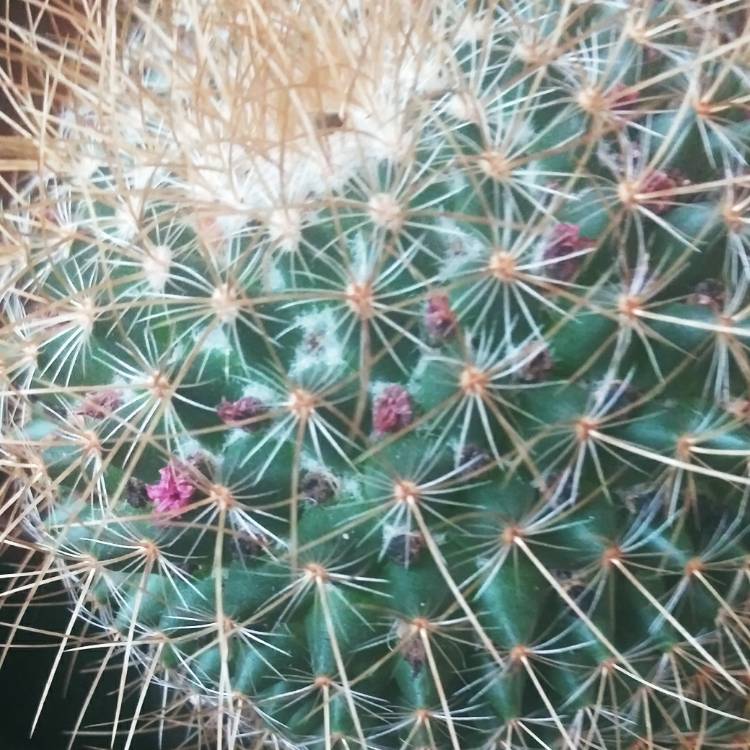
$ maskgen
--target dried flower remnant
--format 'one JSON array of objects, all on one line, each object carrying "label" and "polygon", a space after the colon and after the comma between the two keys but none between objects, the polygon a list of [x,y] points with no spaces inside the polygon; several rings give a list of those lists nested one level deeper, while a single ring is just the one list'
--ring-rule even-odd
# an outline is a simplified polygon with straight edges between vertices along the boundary
[{"label": "dried flower remnant", "polygon": [[674,206],[674,201],[668,193],[679,186],[689,184],[688,180],[675,171],[669,171],[653,170],[641,181],[639,192],[643,194],[658,193],[666,193],[662,195],[654,196],[643,201],[643,205],[657,215],[661,215]]},{"label": "dried flower remnant", "polygon": [[265,535],[244,531],[237,534],[233,540],[233,545],[232,558],[243,563],[249,558],[255,557],[269,549],[270,541]]},{"label": "dried flower remnant", "polygon": [[581,265],[583,257],[582,251],[593,247],[595,243],[586,237],[582,237],[580,227],[576,224],[562,223],[556,225],[551,232],[543,253],[543,258],[547,276],[556,280],[566,282],[574,278]]},{"label": "dried flower remnant", "polygon": [[638,114],[639,92],[621,83],[617,83],[608,94],[609,104],[611,111],[623,119],[628,120],[632,119]]},{"label": "dried flower remnant", "polygon": [[336,492],[336,484],[332,477],[318,471],[309,471],[301,479],[299,490],[301,496],[310,503],[315,505],[325,503],[332,499]]},{"label": "dried flower remnant", "polygon": [[462,448],[458,457],[458,465],[461,475],[469,474],[485,466],[489,465],[492,461],[490,454],[479,446],[472,443],[467,443]]},{"label": "dried flower remnant", "polygon": [[131,507],[138,508],[143,508],[147,506],[150,500],[146,483],[135,477],[130,477],[126,483],[125,492],[126,500]]},{"label": "dried flower remnant", "polygon": [[[164,722],[180,733],[175,742],[237,748],[536,747],[618,750],[682,744],[732,745],[747,697],[744,620],[748,514],[746,449],[750,434],[744,317],[750,280],[743,49],[723,35],[741,15],[738,0],[629,3],[619,0],[485,3],[456,0],[241,3],[236,0],[150,0],[108,15],[70,11],[95,58],[81,77],[78,54],[50,55],[49,85],[78,82],[60,111],[29,112],[22,90],[16,100],[22,139],[44,147],[38,175],[12,199],[2,228],[11,263],[0,262],[0,432],[0,489],[10,466],[9,504],[49,554],[43,580],[19,564],[9,584],[45,607],[41,583],[70,583],[65,614],[85,654],[101,660],[101,687],[123,704],[108,716],[81,710],[78,743],[96,731],[157,746]],[[30,30],[15,49],[25,63],[44,52]],[[650,623],[667,622],[669,644],[655,643]],[[144,698],[140,710],[126,710],[130,692]]]},{"label": "dried flower remnant", "polygon": [[269,410],[267,406],[257,398],[251,396],[247,396],[234,401],[228,401],[223,398],[217,409],[217,413],[220,419],[226,424],[233,426],[238,426],[248,431],[257,430],[262,424],[262,420],[247,422],[266,414]]},{"label": "dried flower remnant", "polygon": [[373,426],[377,434],[394,433],[408,426],[413,421],[413,410],[411,398],[408,392],[402,385],[389,385],[383,389],[375,399],[373,409]]},{"label": "dried flower remnant", "polygon": [[322,112],[315,115],[313,119],[316,128],[320,130],[333,130],[342,128],[344,125],[344,120],[339,113],[333,112]]},{"label": "dried flower remnant", "polygon": [[122,397],[119,391],[111,389],[92,392],[87,393],[83,402],[76,412],[76,414],[93,418],[100,419],[110,415],[122,405],[123,401]]},{"label": "dried flower remnant", "polygon": [[415,532],[394,535],[387,544],[387,555],[393,562],[401,566],[407,567],[416,560],[418,556],[424,547],[424,539],[420,533]]},{"label": "dried flower remnant", "polygon": [[428,333],[433,340],[442,340],[450,337],[454,334],[457,324],[456,313],[452,310],[448,296],[443,294],[438,294],[430,297],[427,301],[425,317],[425,325]]},{"label": "dried flower remnant", "polygon": [[707,306],[712,308],[718,312],[722,307],[726,299],[726,289],[723,283],[716,279],[707,279],[698,283],[695,287],[693,292],[688,298],[688,303],[691,304]]},{"label": "dried flower remnant", "polygon": [[[543,382],[553,369],[554,363],[548,348],[546,347],[539,349],[537,344],[530,345],[538,350],[526,363],[521,369],[519,373],[519,377],[521,381],[530,383]],[[527,351],[530,356],[532,351]]]},{"label": "dried flower remnant", "polygon": [[196,473],[194,476],[199,476],[208,481],[212,481],[215,473],[216,467],[215,463],[211,456],[204,452],[200,451],[190,455],[187,459],[187,464],[194,469]]}]

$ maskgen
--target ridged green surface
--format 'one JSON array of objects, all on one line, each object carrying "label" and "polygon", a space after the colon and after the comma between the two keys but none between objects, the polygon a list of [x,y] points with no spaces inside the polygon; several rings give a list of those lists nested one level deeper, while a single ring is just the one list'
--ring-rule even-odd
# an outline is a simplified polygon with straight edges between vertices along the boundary
[{"label": "ridged green surface", "polygon": [[[46,260],[43,236],[30,236],[30,262],[4,295],[7,316],[2,345],[8,387],[34,396],[10,436],[38,445],[53,499],[34,526],[88,609],[151,681],[164,680],[170,696],[193,695],[183,712],[207,711],[207,736],[240,747],[359,748],[736,748],[747,742],[748,644],[748,325],[747,120],[748,72],[741,58],[708,53],[698,4],[664,2],[642,14],[656,41],[644,46],[623,33],[618,4],[582,3],[567,14],[555,5],[511,4],[555,50],[548,65],[528,58],[518,18],[497,8],[488,40],[455,44],[453,61],[483,115],[470,122],[449,92],[414,106],[411,149],[402,160],[374,159],[334,191],[305,206],[299,238],[281,242],[267,216],[257,215],[213,245],[196,228],[194,208],[167,167],[137,219],[137,235],[125,237],[117,209],[121,178],[110,163],[67,197],[77,236],[64,256]],[[731,9],[711,15],[718,25],[737,21]],[[721,103],[720,115],[703,115],[706,102]],[[28,365],[17,356],[34,347]]]}]

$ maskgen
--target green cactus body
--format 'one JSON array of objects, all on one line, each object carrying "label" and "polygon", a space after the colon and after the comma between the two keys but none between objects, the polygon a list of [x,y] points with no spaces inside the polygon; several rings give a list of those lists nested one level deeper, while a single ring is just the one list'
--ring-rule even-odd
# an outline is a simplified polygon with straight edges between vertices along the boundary
[{"label": "green cactus body", "polygon": [[[29,502],[28,525],[54,571],[70,580],[78,618],[88,613],[125,656],[120,690],[133,664],[168,697],[161,720],[188,723],[194,748],[568,748],[744,747],[749,687],[748,500],[749,419],[747,156],[748,46],[726,32],[744,19],[738,3],[644,3],[438,3],[397,13],[432,30],[419,59],[439,66],[446,85],[431,91],[419,75],[399,106],[400,149],[386,153],[339,116],[308,117],[310,150],[359,143],[362,153],[347,175],[311,181],[292,203],[263,177],[251,145],[243,144],[244,171],[213,172],[214,143],[186,169],[171,164],[170,99],[161,79],[183,80],[148,44],[157,21],[137,13],[133,60],[154,62],[143,116],[100,112],[112,135],[92,143],[98,169],[61,172],[32,183],[28,205],[9,210],[9,233],[24,243],[25,258],[6,275],[0,349],[7,464],[39,490]],[[129,743],[139,717],[108,717]],[[40,210],[64,210],[69,225],[39,219]],[[377,24],[349,9],[340,25]],[[203,91],[221,104],[223,77]],[[201,55],[198,40],[174,59]],[[212,195],[207,174],[230,192]],[[182,22],[188,39],[200,38],[190,20]],[[71,127],[76,148],[88,131]]]}]

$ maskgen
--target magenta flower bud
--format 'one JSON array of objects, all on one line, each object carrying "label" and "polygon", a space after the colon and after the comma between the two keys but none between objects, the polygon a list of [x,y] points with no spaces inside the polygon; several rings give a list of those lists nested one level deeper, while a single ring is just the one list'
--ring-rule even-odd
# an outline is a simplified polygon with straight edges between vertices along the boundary
[{"label": "magenta flower bud", "polygon": [[246,424],[241,423],[247,420],[258,417],[268,412],[268,407],[255,397],[248,396],[232,402],[223,399],[217,408],[217,413],[220,419],[225,423],[229,425],[239,425],[244,429],[250,431],[258,429],[261,425],[260,421]]},{"label": "magenta flower bud", "polygon": [[543,254],[543,260],[548,261],[557,260],[545,266],[548,276],[560,281],[569,281],[575,276],[581,264],[583,256],[577,255],[566,257],[586,248],[592,247],[595,243],[591,240],[580,235],[580,228],[577,224],[561,223],[553,228]]},{"label": "magenta flower bud", "polygon": [[444,339],[449,337],[454,333],[456,326],[456,314],[451,308],[448,296],[443,294],[438,294],[431,297],[427,300],[427,306],[425,316],[425,326],[430,336],[435,339]]},{"label": "magenta flower bud", "polygon": [[160,470],[160,481],[146,486],[146,491],[150,500],[154,501],[155,509],[160,512],[177,511],[184,509],[189,503],[195,493],[196,488],[190,475],[184,467],[174,462],[170,463]]},{"label": "magenta flower bud", "polygon": [[114,411],[122,405],[123,401],[120,392],[112,389],[87,393],[83,403],[75,413],[94,418],[103,418],[110,415]]},{"label": "magenta flower bud", "polygon": [[373,412],[373,425],[376,433],[381,434],[396,432],[410,424],[413,419],[413,409],[410,395],[404,387],[399,385],[391,385],[386,387],[374,401]]}]

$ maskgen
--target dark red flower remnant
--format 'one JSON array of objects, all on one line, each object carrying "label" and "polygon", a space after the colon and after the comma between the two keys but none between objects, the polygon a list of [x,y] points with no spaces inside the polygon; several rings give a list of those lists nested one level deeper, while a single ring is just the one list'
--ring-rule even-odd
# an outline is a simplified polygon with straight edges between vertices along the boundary
[{"label": "dark red flower remnant", "polygon": [[576,274],[582,262],[583,255],[572,255],[577,252],[591,247],[595,244],[593,240],[581,236],[578,224],[560,223],[553,228],[543,254],[544,261],[558,261],[545,266],[548,277],[561,281],[570,281]]},{"label": "dark red flower remnant", "polygon": [[336,494],[336,486],[331,478],[319,472],[314,471],[310,471],[303,476],[300,483],[300,493],[303,498],[311,503],[316,505],[328,502]]},{"label": "dark red flower remnant", "polygon": [[123,402],[122,397],[119,391],[112,389],[99,391],[90,392],[85,395],[85,400],[76,412],[78,414],[94,418],[103,418],[110,415],[114,411],[121,406]]},{"label": "dark red flower remnant", "polygon": [[425,324],[429,335],[434,339],[446,339],[454,334],[456,327],[456,314],[451,308],[448,296],[443,294],[438,294],[431,297],[427,300],[427,306],[425,316]]},{"label": "dark red flower remnant", "polygon": [[712,307],[716,312],[720,311],[726,300],[726,290],[723,283],[719,280],[713,279],[707,279],[700,282],[696,285],[692,294],[688,296],[687,301],[689,304],[702,305]]},{"label": "dark red flower remnant", "polygon": [[135,477],[130,477],[127,481],[125,489],[125,497],[129,505],[135,508],[145,508],[149,501],[149,498],[146,483]]},{"label": "dark red flower remnant", "polygon": [[254,557],[265,551],[270,545],[270,540],[262,534],[250,532],[242,532],[235,537],[234,542],[235,546],[232,555],[233,559],[243,561],[250,557]]},{"label": "dark red flower remnant", "polygon": [[[649,173],[641,182],[639,192],[644,193],[666,192],[674,190],[679,184],[687,184],[689,181],[680,178],[679,174],[665,172],[660,170],[656,170]],[[664,195],[662,196],[654,197],[643,202],[643,205],[650,209],[654,214],[661,215],[674,206],[670,199],[671,195]]]},{"label": "dark red flower remnant", "polygon": [[388,385],[375,399],[373,409],[373,425],[376,433],[381,434],[397,432],[410,424],[413,419],[413,411],[411,398],[405,387],[398,385]]},{"label": "dark red flower remnant", "polygon": [[393,537],[389,542],[386,550],[389,557],[396,563],[403,566],[408,567],[410,563],[414,562],[424,547],[424,540],[421,534],[416,532],[405,534],[400,534]]},{"label": "dark red flower remnant", "polygon": [[231,425],[238,425],[249,432],[257,429],[261,426],[262,421],[252,423],[240,424],[245,421],[262,415],[268,412],[268,407],[255,397],[248,396],[232,402],[223,399],[217,408],[217,413],[220,419],[225,423]]},{"label": "dark red flower remnant", "polygon": [[460,468],[460,475],[469,474],[474,471],[489,464],[492,459],[489,453],[488,453],[480,447],[472,443],[468,443],[461,448],[457,468]]},{"label": "dark red flower remnant", "polygon": [[185,467],[175,462],[171,462],[160,470],[160,478],[159,482],[145,486],[148,496],[154,503],[156,510],[160,512],[182,510],[188,505],[196,490],[192,477]]},{"label": "dark red flower remnant", "polygon": [[610,102],[610,106],[613,111],[629,114],[634,111],[639,102],[640,97],[639,92],[621,83],[617,83],[611,90],[608,97]]},{"label": "dark red flower remnant", "polygon": [[547,377],[554,367],[554,363],[551,354],[547,348],[543,348],[538,351],[523,367],[520,371],[519,376],[522,381],[533,383],[542,381]]}]

